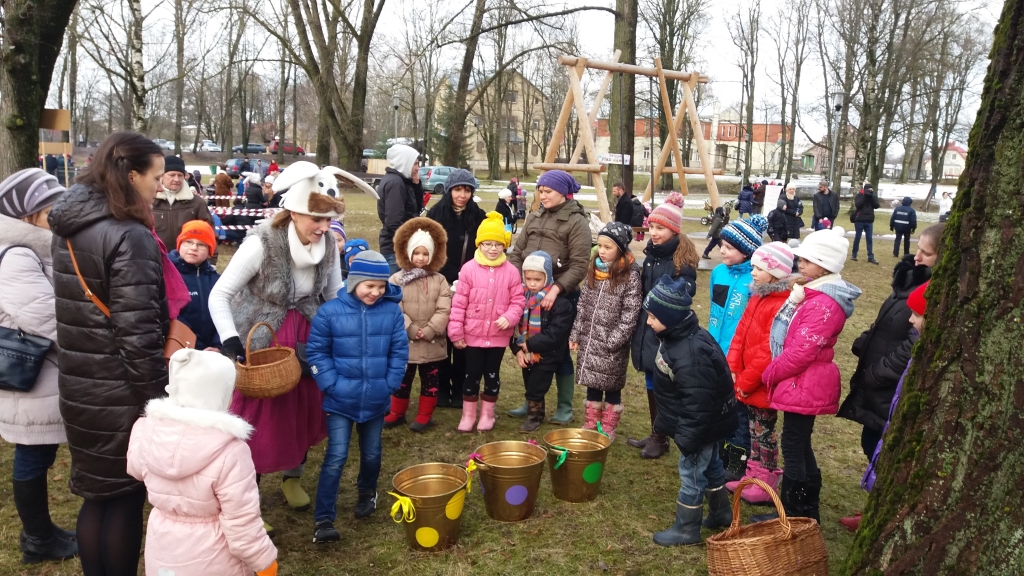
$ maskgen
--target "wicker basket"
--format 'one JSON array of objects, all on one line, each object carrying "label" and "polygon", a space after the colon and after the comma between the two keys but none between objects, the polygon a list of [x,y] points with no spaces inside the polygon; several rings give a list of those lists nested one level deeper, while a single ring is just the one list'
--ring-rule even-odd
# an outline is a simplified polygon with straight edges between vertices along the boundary
[{"label": "wicker basket", "polygon": [[[299,382],[301,375],[301,368],[294,349],[280,346],[272,328],[269,324],[261,322],[254,325],[248,335],[246,343],[246,364],[236,362],[237,373],[235,387],[246,398],[273,398],[291,391]],[[254,351],[251,350],[251,342],[254,332],[261,327],[269,329],[275,346]]]},{"label": "wicker basket", "polygon": [[[828,552],[818,524],[811,518],[788,518],[776,492],[761,480],[748,478],[743,480],[736,489],[734,495],[732,524],[726,531],[711,537],[706,541],[709,576],[773,576],[777,575],[824,576],[828,574]],[[780,518],[740,527],[740,497],[743,487],[749,484],[757,484],[770,495]]]}]

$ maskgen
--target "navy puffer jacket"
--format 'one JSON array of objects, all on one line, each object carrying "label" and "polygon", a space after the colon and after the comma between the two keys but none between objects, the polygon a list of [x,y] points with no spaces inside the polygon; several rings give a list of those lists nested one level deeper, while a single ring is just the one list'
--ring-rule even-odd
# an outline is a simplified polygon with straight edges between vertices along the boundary
[{"label": "navy puffer jacket", "polygon": [[682,454],[688,456],[695,454],[705,445],[728,438],[734,431],[737,423],[734,411],[736,401],[729,367],[724,354],[710,334],[699,326],[696,314],[691,311],[687,319],[681,324],[657,334],[661,343],[654,372],[654,391],[659,411],[653,427],[657,432],[674,439]]},{"label": "navy puffer jacket", "polygon": [[738,197],[737,209],[740,214],[751,212],[753,207],[754,191],[751,186],[748,185],[743,187]]},{"label": "navy puffer jacket", "polygon": [[352,293],[341,291],[336,298],[322,305],[313,319],[306,349],[308,362],[318,386],[324,393],[323,408],[326,413],[342,416],[361,423],[383,416],[390,408],[390,395],[398,390],[405,372],[409,349],[403,314],[399,304],[402,298],[401,287],[388,283],[386,293],[372,306],[367,306]]},{"label": "navy puffer jacket", "polygon": [[187,325],[196,335],[196,341],[195,348],[200,350],[210,347],[220,348],[221,342],[218,333],[213,323],[208,307],[209,295],[220,276],[208,260],[197,266],[188,263],[183,260],[176,249],[168,253],[168,257],[181,275],[189,291],[191,298],[191,302],[179,311],[178,319]]},{"label": "navy puffer jacket", "polygon": [[[673,257],[679,242],[677,237],[664,244],[656,245],[650,240],[644,251],[646,257],[640,272],[643,296],[647,295],[664,275],[668,275],[674,279],[685,277],[690,284],[688,292],[692,298],[696,293],[697,271],[689,266],[683,268],[681,272],[676,272]],[[647,314],[642,310],[638,317],[631,345],[631,356],[634,369],[645,372],[654,370],[654,359],[659,347],[658,339],[653,330],[646,324]]]}]

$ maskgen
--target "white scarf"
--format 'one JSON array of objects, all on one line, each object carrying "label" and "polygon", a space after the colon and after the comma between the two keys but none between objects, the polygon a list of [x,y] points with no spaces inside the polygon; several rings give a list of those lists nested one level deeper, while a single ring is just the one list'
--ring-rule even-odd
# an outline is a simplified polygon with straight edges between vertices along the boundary
[{"label": "white scarf", "polygon": [[789,297],[789,301],[798,304],[803,302],[805,298],[805,288],[816,289],[826,284],[834,283],[838,283],[842,281],[842,276],[838,273],[830,273],[813,280],[804,285],[796,284],[793,288]]},{"label": "white scarf", "polygon": [[290,253],[293,267],[298,269],[311,268],[319,264],[325,255],[326,247],[323,235],[319,242],[311,242],[307,245],[303,245],[296,232],[294,222],[288,224],[288,236]]}]

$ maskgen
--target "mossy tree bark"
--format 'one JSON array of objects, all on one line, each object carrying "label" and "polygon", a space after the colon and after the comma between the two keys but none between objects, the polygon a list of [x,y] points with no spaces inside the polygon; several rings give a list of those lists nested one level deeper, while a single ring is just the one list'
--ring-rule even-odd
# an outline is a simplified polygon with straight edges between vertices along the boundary
[{"label": "mossy tree bark", "polygon": [[1019,195],[1024,168],[1024,0],[1008,0],[997,25],[980,109],[969,139],[970,153],[944,237],[945,253],[934,274],[927,295],[929,302],[925,327],[881,454],[878,477],[844,569],[850,574],[1018,574],[1024,571],[1024,406],[1024,196]]}]

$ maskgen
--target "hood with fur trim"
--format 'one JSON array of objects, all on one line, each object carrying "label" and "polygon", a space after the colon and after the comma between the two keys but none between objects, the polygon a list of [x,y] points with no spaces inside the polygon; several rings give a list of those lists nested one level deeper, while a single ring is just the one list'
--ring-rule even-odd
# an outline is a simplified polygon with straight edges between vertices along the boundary
[{"label": "hood with fur trim", "polygon": [[431,273],[438,273],[447,261],[447,233],[441,225],[432,219],[424,217],[417,217],[407,221],[399,227],[394,236],[395,255],[398,266],[403,270],[407,270],[413,267],[408,256],[408,243],[413,234],[418,230],[422,230],[431,236],[434,243],[434,249],[433,258],[424,269]]},{"label": "hood with fur trim", "polygon": [[172,205],[176,202],[186,202],[191,200],[194,194],[189,186],[183,184],[182,189],[176,193],[172,193],[171,191],[166,189],[157,193],[156,198],[158,200],[163,200]]}]

